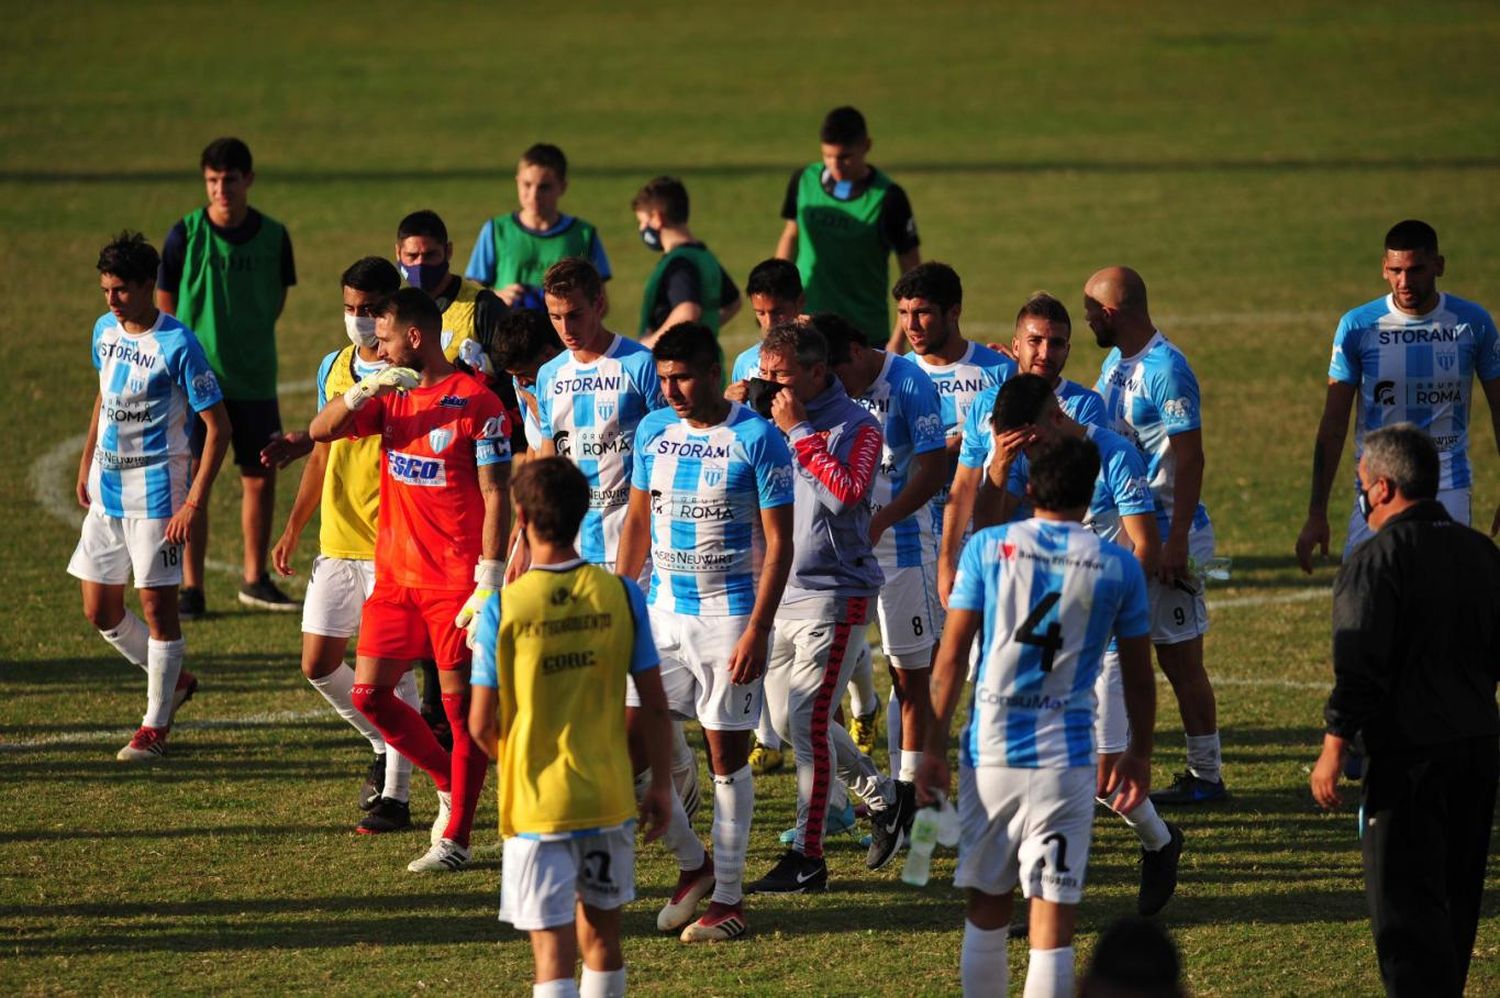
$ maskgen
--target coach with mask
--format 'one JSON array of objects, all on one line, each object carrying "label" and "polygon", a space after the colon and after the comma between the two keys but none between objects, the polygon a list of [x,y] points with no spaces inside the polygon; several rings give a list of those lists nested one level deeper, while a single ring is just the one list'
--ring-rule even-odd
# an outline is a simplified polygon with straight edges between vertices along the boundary
[{"label": "coach with mask", "polygon": [[1495,696],[1500,667],[1500,553],[1487,537],[1454,521],[1436,499],[1440,460],[1430,436],[1408,422],[1380,429],[1366,436],[1358,473],[1364,489],[1357,499],[1375,536],[1351,554],[1335,581],[1333,617],[1334,688],[1325,707],[1326,730],[1322,752],[1310,779],[1314,799],[1326,809],[1342,803],[1336,784],[1351,742],[1361,741],[1369,760],[1361,797],[1360,828],[1366,889],[1381,974],[1388,995],[1462,995],[1474,945],[1500,769],[1500,723]]}]

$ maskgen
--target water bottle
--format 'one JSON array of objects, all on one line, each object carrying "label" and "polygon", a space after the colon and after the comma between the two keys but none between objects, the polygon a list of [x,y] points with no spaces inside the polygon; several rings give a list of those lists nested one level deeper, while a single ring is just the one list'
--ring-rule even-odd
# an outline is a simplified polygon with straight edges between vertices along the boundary
[{"label": "water bottle", "polygon": [[908,854],[900,877],[905,883],[919,887],[925,886],[929,881],[931,860],[937,842],[941,818],[938,806],[928,806],[917,811],[910,831]]},{"label": "water bottle", "polygon": [[1221,582],[1230,580],[1232,560],[1229,556],[1215,556],[1201,561],[1189,558],[1189,571],[1203,581],[1211,580]]}]

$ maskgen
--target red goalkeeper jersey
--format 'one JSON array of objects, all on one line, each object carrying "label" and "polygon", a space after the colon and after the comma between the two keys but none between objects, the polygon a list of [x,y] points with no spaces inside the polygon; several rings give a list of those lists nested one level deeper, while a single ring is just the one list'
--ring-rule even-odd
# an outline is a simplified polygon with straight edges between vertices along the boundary
[{"label": "red goalkeeper jersey", "polygon": [[472,590],[474,568],[480,557],[485,510],[478,483],[478,467],[510,461],[509,428],[500,399],[470,374],[456,372],[435,385],[373,398],[356,413],[350,436],[382,435],[382,464],[379,519],[375,557],[377,580],[387,579],[401,586],[423,589]]}]

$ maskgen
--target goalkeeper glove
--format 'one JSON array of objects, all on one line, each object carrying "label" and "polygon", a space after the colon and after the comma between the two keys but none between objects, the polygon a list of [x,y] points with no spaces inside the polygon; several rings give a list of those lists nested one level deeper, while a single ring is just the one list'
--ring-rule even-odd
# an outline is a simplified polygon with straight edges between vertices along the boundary
[{"label": "goalkeeper glove", "polygon": [[505,573],[505,562],[498,559],[483,559],[476,566],[474,577],[476,587],[454,620],[454,625],[466,632],[465,642],[470,649],[475,647],[481,611],[489,598],[502,587]]},{"label": "goalkeeper glove", "polygon": [[381,371],[366,377],[345,392],[343,397],[347,407],[351,412],[360,410],[371,398],[387,393],[382,389],[393,389],[399,391],[405,391],[418,386],[419,376],[414,370],[402,367],[388,367]]}]

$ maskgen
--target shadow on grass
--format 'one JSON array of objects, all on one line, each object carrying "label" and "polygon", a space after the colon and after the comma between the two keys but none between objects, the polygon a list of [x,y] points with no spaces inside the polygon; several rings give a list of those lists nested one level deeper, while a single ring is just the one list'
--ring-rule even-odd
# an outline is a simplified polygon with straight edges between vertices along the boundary
[{"label": "shadow on grass", "polygon": [[1293,555],[1247,555],[1232,555],[1231,577],[1228,582],[1211,582],[1208,594],[1211,600],[1225,589],[1251,589],[1270,588],[1288,590],[1321,590],[1328,593],[1331,601],[1331,579],[1318,572],[1310,576],[1303,574]]},{"label": "shadow on grass", "polygon": [[[11,660],[0,663],[0,687],[10,684],[53,685],[85,687],[104,684],[141,685],[145,673],[117,656],[76,658]],[[282,654],[190,653],[186,665],[201,678],[213,680],[216,689],[233,690],[224,681],[280,682],[292,677],[301,682],[299,651],[295,647]],[[260,688],[247,686],[241,690]]]}]

